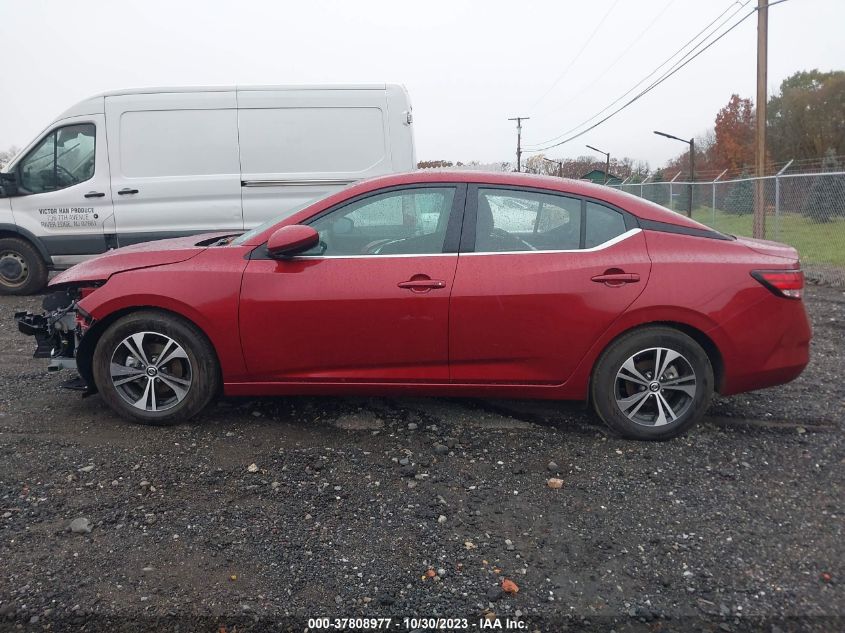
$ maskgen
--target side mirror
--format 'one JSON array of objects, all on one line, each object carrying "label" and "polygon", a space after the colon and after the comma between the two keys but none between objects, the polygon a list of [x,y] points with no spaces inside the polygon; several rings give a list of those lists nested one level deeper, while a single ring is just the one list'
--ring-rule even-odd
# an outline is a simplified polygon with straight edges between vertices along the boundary
[{"label": "side mirror", "polygon": [[267,247],[269,255],[274,258],[278,258],[292,256],[310,249],[318,245],[319,241],[319,234],[312,227],[304,225],[290,225],[281,228],[275,231],[268,240]]},{"label": "side mirror", "polygon": [[11,197],[19,195],[16,173],[12,172],[13,173],[0,173],[0,197]]}]

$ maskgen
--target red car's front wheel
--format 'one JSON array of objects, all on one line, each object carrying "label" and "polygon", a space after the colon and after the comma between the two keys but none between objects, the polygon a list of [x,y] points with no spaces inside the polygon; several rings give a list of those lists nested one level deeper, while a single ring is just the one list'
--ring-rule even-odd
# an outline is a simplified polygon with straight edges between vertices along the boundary
[{"label": "red car's front wheel", "polygon": [[697,422],[705,413],[713,394],[713,370],[707,354],[697,342],[680,331],[665,327],[648,327],[634,331],[616,340],[602,355],[594,370],[591,389],[591,398],[595,411],[605,423],[625,437],[636,439],[666,439],[680,435]]},{"label": "red car's front wheel", "polygon": [[133,421],[153,425],[172,424],[193,416],[205,407],[217,393],[220,383],[218,365],[214,351],[204,334],[192,324],[170,314],[151,311],[142,311],[122,317],[109,327],[98,342],[94,353],[93,366],[95,381],[102,396],[111,407],[121,415]]}]

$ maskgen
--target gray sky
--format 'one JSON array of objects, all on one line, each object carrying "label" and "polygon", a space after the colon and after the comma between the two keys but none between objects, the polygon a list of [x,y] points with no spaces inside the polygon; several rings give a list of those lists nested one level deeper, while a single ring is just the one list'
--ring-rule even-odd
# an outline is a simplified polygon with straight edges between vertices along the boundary
[{"label": "gray sky", "polygon": [[[407,85],[414,108],[418,159],[514,160],[515,130],[509,116],[526,115],[524,142],[541,142],[583,122],[637,83],[731,4],[731,0],[452,1],[311,1],[307,2],[201,1],[85,2],[0,0],[0,39],[4,52],[0,125],[0,149],[26,143],[66,107],[95,93],[128,86],[393,82]],[[587,153],[586,142],[616,155],[648,160],[654,168],[685,148],[679,143],[653,136],[653,128],[684,137],[703,133],[733,92],[755,97],[756,17],[752,17],[643,99],[587,135],[547,153],[552,156],[573,157]],[[797,69],[845,70],[845,0],[789,0],[770,9],[769,93]]]}]

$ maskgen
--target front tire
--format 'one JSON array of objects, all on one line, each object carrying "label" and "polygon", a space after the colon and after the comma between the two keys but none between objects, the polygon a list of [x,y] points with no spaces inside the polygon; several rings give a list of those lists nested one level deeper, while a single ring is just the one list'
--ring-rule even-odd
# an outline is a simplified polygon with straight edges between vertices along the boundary
[{"label": "front tire", "polygon": [[710,404],[714,387],[713,370],[707,354],[697,342],[682,332],[668,327],[646,327],[624,335],[612,343],[601,356],[594,369],[591,385],[591,402],[596,413],[611,428],[626,438],[642,440],[666,440],[681,435],[701,419]]},{"label": "front tire", "polygon": [[207,406],[220,389],[220,372],[215,352],[210,342],[195,325],[176,316],[161,312],[144,310],[122,317],[109,326],[98,342],[93,355],[93,375],[99,392],[109,406],[121,416],[134,422],[150,425],[170,425],[194,416]]},{"label": "front tire", "polygon": [[35,247],[29,242],[19,238],[9,237],[0,239],[0,295],[30,295],[42,290],[46,284],[48,275],[47,265]]}]

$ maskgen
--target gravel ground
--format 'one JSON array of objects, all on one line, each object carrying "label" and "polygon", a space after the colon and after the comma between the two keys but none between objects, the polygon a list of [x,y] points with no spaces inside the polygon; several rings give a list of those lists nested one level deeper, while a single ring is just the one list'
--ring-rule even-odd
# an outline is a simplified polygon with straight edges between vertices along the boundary
[{"label": "gravel ground", "polygon": [[[31,358],[32,340],[17,333],[11,313],[38,307],[40,298],[0,298],[0,629],[210,631],[304,630],[309,617],[392,617],[391,630],[414,630],[404,617],[465,617],[470,630],[522,621],[523,630],[773,631],[845,629],[843,466],[845,292],[840,288],[810,287],[806,295],[815,330],[812,366],[791,385],[715,401],[706,422],[683,438],[665,443],[636,443],[609,437],[579,405],[438,399],[362,399],[342,398],[224,399],[200,419],[169,429],[129,425],[110,413],[98,396],[84,399],[58,387],[69,374],[46,374],[45,363]],[[501,591],[504,578],[516,583],[518,594]],[[551,476],[564,480],[559,490],[546,485]]]}]

